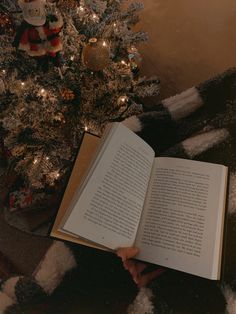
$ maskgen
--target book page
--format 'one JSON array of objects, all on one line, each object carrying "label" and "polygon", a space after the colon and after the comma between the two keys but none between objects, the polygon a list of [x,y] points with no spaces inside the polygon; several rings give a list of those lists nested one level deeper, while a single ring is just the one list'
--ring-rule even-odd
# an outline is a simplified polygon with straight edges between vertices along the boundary
[{"label": "book page", "polygon": [[148,193],[142,218],[135,245],[139,247],[141,251],[138,258],[154,263],[211,279],[217,279],[219,275],[225,200],[226,188],[227,168],[220,165],[175,158],[163,158],[155,158],[155,160]]},{"label": "book page", "polygon": [[75,204],[63,226],[63,230],[74,234],[107,247],[111,249],[115,249],[120,246],[129,246],[133,245],[142,211],[154,157],[154,152],[150,146],[134,133],[121,124],[116,124],[112,130],[112,136],[109,137],[109,143],[105,143],[105,149],[100,149],[100,153],[94,162],[94,166],[90,172],[82,187],[77,194],[77,199],[71,203]]}]

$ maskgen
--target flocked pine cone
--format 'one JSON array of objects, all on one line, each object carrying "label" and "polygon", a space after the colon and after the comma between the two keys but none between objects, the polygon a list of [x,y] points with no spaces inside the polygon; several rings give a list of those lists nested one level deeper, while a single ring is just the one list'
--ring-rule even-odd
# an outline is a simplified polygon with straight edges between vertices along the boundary
[{"label": "flocked pine cone", "polygon": [[75,97],[75,96],[74,92],[70,89],[69,88],[65,88],[61,91],[61,95],[64,100],[69,101],[74,99]]}]

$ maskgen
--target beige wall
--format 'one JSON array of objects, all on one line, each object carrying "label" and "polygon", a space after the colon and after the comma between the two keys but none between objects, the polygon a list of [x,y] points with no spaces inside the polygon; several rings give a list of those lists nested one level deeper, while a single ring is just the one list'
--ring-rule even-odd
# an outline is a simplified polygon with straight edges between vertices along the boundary
[{"label": "beige wall", "polygon": [[150,38],[148,43],[141,47],[141,51],[144,59],[143,64],[143,72],[146,74],[157,74],[162,83],[162,98],[172,95],[196,84],[228,68],[236,65],[236,0],[142,0],[145,6],[145,8],[141,15],[141,28],[148,32]]}]

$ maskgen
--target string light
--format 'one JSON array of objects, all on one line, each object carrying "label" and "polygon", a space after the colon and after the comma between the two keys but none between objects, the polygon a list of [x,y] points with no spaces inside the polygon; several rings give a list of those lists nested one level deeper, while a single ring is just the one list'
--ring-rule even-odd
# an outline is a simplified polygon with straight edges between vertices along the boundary
[{"label": "string light", "polygon": [[86,130],[84,131],[88,131],[88,127],[86,125],[84,129]]},{"label": "string light", "polygon": [[69,60],[74,61],[75,57],[74,55],[69,58],[71,59]]},{"label": "string light", "polygon": [[46,96],[46,90],[43,88],[40,89],[40,93],[42,96]]},{"label": "string light", "polygon": [[95,22],[97,20],[98,21],[99,20],[98,16],[94,13],[93,15],[92,13],[92,18]]},{"label": "string light", "polygon": [[25,86],[25,82],[21,82],[21,85],[22,87]]},{"label": "string light", "polygon": [[47,162],[49,159],[48,155],[46,158]]},{"label": "string light", "polygon": [[105,47],[107,46],[107,44],[104,40],[102,45]]},{"label": "string light", "polygon": [[36,157],[33,162],[33,164],[37,164],[38,163],[38,159]]},{"label": "string light", "polygon": [[137,51],[137,48],[135,46],[131,46],[128,50],[129,51]]},{"label": "string light", "polygon": [[2,71],[3,74],[6,74],[6,70],[4,68]]},{"label": "string light", "polygon": [[120,96],[118,100],[118,104],[122,105],[126,103],[128,101],[128,97],[126,96]]},{"label": "string light", "polygon": [[58,173],[56,173],[56,178],[59,178],[60,176],[60,174]]},{"label": "string light", "polygon": [[121,64],[126,65],[127,65],[125,61],[123,60],[122,59]]},{"label": "string light", "polygon": [[83,6],[79,6],[79,10],[83,12],[84,11],[84,7]]},{"label": "string light", "polygon": [[113,23],[115,33],[116,31],[117,33],[118,28],[117,30],[117,23]]}]

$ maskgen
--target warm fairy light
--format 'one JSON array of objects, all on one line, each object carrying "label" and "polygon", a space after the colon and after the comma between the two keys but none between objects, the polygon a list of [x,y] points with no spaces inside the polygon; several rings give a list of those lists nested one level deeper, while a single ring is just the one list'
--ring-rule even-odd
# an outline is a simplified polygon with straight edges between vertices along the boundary
[{"label": "warm fairy light", "polygon": [[55,176],[57,177],[55,178],[57,178],[61,177],[60,176],[59,172],[58,174],[57,172]]},{"label": "warm fairy light", "polygon": [[85,12],[83,11],[85,10],[83,6],[79,6],[78,8],[77,6],[77,13],[81,12]]},{"label": "warm fairy light", "polygon": [[25,86],[25,82],[21,82],[21,86]]},{"label": "warm fairy light", "polygon": [[88,131],[88,127],[86,125],[84,129],[86,130],[84,131]]},{"label": "warm fairy light", "polygon": [[43,88],[40,89],[40,93],[42,96],[46,96],[46,90]]},{"label": "warm fairy light", "polygon": [[127,65],[125,61],[123,59],[121,62],[122,65]]},{"label": "warm fairy light", "polygon": [[74,61],[75,57],[74,55],[69,58],[71,59],[69,60]]},{"label": "warm fairy light", "polygon": [[112,25],[115,27],[118,25],[115,23]]},{"label": "warm fairy light", "polygon": [[118,102],[120,105],[125,103],[128,99],[128,97],[126,96],[120,96],[118,100]]},{"label": "warm fairy light", "polygon": [[37,164],[38,163],[38,159],[36,157],[33,162],[33,164]]},{"label": "warm fairy light", "polygon": [[46,158],[47,162],[49,159],[48,155]]},{"label": "warm fairy light", "polygon": [[6,70],[4,68],[2,71],[3,74],[6,74]]},{"label": "warm fairy light", "polygon": [[104,40],[103,42],[103,46],[106,47],[107,45],[107,44]]},{"label": "warm fairy light", "polygon": [[95,14],[92,15],[93,20],[97,20],[98,18],[99,17]]}]

